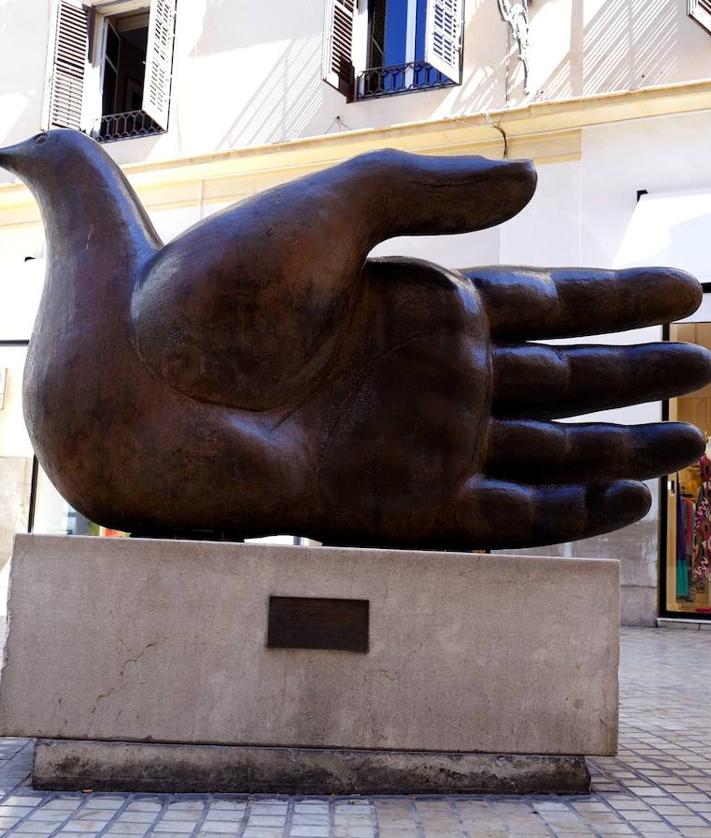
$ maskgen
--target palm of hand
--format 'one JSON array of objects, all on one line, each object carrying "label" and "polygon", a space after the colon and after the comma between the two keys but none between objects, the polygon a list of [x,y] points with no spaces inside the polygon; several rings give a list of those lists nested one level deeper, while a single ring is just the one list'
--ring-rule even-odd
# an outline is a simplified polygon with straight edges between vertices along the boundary
[{"label": "palm of hand", "polygon": [[[317,513],[309,531],[332,543],[462,548],[523,546],[585,537],[622,526],[644,516],[649,506],[649,491],[640,481],[672,471],[699,456],[703,441],[695,428],[675,422],[629,427],[602,423],[562,424],[549,420],[662,397],[701,386],[709,377],[709,359],[704,350],[692,346],[653,344],[638,347],[537,345],[511,339],[519,330],[549,337],[542,314],[551,306],[550,289],[579,294],[582,308],[586,305],[584,286],[598,297],[600,288],[617,297],[622,279],[633,298],[675,287],[677,310],[694,305],[695,286],[684,274],[652,271],[629,272],[618,277],[610,272],[545,272],[503,267],[480,269],[468,276],[413,259],[372,260],[366,265],[358,306],[327,375],[293,415],[313,441]],[[552,330],[569,334],[572,325],[558,320]],[[516,316],[509,307],[524,303]],[[660,315],[647,309],[644,320]]]}]

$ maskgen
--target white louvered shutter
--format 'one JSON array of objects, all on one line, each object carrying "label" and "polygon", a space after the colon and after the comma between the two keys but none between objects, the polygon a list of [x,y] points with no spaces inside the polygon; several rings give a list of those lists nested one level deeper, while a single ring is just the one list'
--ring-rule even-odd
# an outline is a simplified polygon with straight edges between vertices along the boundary
[{"label": "white louvered shutter", "polygon": [[689,15],[691,16],[698,22],[708,30],[711,31],[711,0],[689,0]]},{"label": "white louvered shutter", "polygon": [[48,127],[63,127],[81,129],[85,70],[87,61],[89,41],[89,16],[87,10],[78,3],[67,0],[60,0],[57,4],[57,15],[53,42],[50,53],[49,84],[49,105],[45,114]]},{"label": "white louvered shutter", "polygon": [[176,0],[152,0],[150,10],[143,102],[143,111],[165,130],[168,126],[175,26]]},{"label": "white louvered shutter", "polygon": [[357,9],[357,0],[327,0],[326,7],[326,25],[324,43],[324,79],[348,98],[352,98],[354,91],[354,70],[352,56],[354,26]]},{"label": "white louvered shutter", "polygon": [[463,24],[463,10],[464,0],[427,0],[426,34],[425,51],[425,61],[452,81],[456,83],[461,83],[461,43]]}]

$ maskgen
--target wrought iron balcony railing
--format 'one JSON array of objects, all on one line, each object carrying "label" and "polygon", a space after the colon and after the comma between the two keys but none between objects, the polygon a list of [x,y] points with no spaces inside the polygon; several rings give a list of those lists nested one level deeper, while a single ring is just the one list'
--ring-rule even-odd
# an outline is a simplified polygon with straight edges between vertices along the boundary
[{"label": "wrought iron balcony railing", "polygon": [[373,98],[418,90],[451,86],[455,83],[423,60],[403,64],[381,67],[369,68],[357,76],[356,97],[360,99]]},{"label": "wrought iron balcony railing", "polygon": [[154,134],[163,133],[163,129],[149,116],[142,110],[126,112],[102,116],[97,122],[91,134],[98,142],[106,142],[135,137],[146,136]]}]

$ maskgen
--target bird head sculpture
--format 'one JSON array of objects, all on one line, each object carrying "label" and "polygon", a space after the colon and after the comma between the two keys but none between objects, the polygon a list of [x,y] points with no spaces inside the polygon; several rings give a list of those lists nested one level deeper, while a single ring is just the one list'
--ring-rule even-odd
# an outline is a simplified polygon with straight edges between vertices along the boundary
[{"label": "bird head sculpture", "polygon": [[510,548],[572,540],[616,529],[644,516],[651,500],[643,481],[674,470],[701,456],[704,438],[691,426],[672,422],[633,426],[598,423],[559,423],[559,418],[678,395],[711,381],[711,355],[699,347],[668,342],[635,346],[550,344],[541,341],[625,330],[685,318],[699,306],[702,288],[684,272],[659,268],[619,271],[498,266],[457,270],[410,258],[370,259],[372,247],[392,236],[466,233],[504,222],[520,211],[535,193],[536,173],[528,161],[491,161],[478,157],[426,157],[390,150],[374,152],[267,191],[203,220],[163,246],[129,183],[101,146],[80,133],[58,129],[0,151],[0,163],[28,183],[40,205],[47,236],[48,273],[25,369],[24,401],[27,426],[40,462],[62,495],[88,519],[142,535],[238,538],[289,532],[336,544],[407,547]]},{"label": "bird head sculpture", "polygon": [[58,165],[76,165],[81,163],[83,157],[94,150],[86,135],[80,132],[63,129],[43,131],[20,143],[0,149],[0,166],[26,179],[27,183],[56,175]]}]

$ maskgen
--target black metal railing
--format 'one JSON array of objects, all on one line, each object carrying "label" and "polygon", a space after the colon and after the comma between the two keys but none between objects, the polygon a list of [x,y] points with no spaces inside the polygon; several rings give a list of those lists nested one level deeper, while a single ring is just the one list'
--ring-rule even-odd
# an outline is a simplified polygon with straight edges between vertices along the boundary
[{"label": "black metal railing", "polygon": [[163,133],[163,129],[149,116],[142,110],[126,112],[102,116],[97,122],[91,134],[98,142],[106,142],[135,137],[146,136],[154,134]]},{"label": "black metal railing", "polygon": [[373,98],[424,89],[440,88],[454,85],[453,81],[424,61],[416,61],[403,64],[382,67],[370,68],[358,75],[356,86],[356,98],[361,99]]}]

